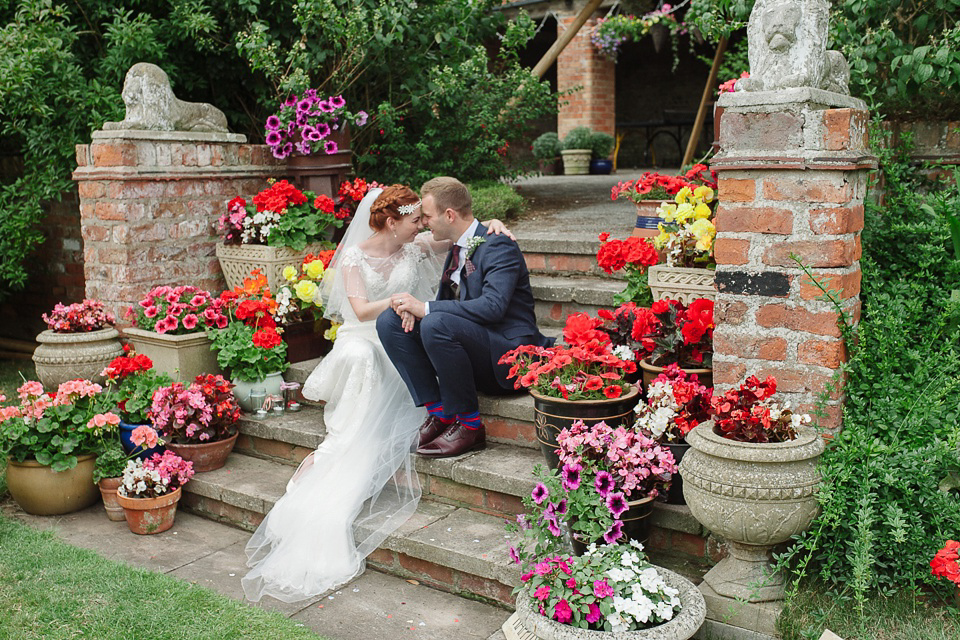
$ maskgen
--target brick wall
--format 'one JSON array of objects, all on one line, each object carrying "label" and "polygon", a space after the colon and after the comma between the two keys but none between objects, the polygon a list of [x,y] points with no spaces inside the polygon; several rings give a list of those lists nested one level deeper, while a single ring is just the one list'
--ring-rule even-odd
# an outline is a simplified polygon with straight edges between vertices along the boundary
[{"label": "brick wall", "polygon": [[122,317],[123,311],[156,284],[191,284],[218,294],[225,286],[215,254],[217,235],[214,224],[230,199],[238,195],[250,197],[266,186],[265,180],[279,173],[278,164],[265,146],[242,144],[243,137],[235,134],[195,134],[175,132],[95,132],[92,145],[77,145],[77,169],[74,176],[79,188],[86,296],[102,299],[110,310]]},{"label": "brick wall", "polygon": [[[557,89],[562,92],[580,86],[580,90],[564,98],[568,103],[560,108],[558,116],[558,133],[561,139],[575,127],[585,126],[594,131],[615,134],[616,89],[615,84],[615,64],[598,53],[590,41],[590,32],[596,23],[598,15],[588,20],[560,55],[557,62]],[[558,38],[569,27],[576,17],[573,13],[560,13],[558,21]]]},{"label": "brick wall", "polygon": [[[875,165],[867,140],[867,111],[855,108],[831,108],[813,101],[772,105],[749,104],[754,97],[740,95],[728,100],[720,125],[721,151],[713,165],[719,172],[719,205],[716,222],[717,287],[714,381],[720,391],[740,384],[747,375],[776,377],[780,398],[808,413],[846,357],[834,305],[817,299],[821,294],[789,256],[794,254],[831,288],[841,290],[842,307],[857,323],[860,309],[860,233],[863,229],[867,171]],[[822,424],[832,429],[840,426],[842,392],[831,396]]]}]

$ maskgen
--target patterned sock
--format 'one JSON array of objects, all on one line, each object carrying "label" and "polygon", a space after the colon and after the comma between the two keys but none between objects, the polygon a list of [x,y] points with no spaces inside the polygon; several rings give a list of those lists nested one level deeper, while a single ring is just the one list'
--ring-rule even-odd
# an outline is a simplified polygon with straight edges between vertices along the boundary
[{"label": "patterned sock", "polygon": [[478,410],[473,412],[469,413],[456,414],[457,420],[466,428],[470,430],[475,430],[480,429],[483,425],[480,419]]},{"label": "patterned sock", "polygon": [[439,402],[434,402],[432,403],[427,403],[424,405],[428,411],[429,414],[442,423],[446,425],[452,424],[456,418],[448,416],[444,413],[442,404]]}]

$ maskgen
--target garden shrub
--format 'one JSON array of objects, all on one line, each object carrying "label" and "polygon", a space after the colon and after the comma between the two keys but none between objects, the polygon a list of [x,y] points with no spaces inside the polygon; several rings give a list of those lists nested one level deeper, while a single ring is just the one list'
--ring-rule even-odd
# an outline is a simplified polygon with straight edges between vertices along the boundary
[{"label": "garden shrub", "polygon": [[497,182],[472,183],[469,187],[473,202],[473,212],[476,218],[483,221],[495,218],[505,221],[515,218],[526,209],[526,203],[523,197],[514,190],[510,185]]},{"label": "garden shrub", "polygon": [[[876,590],[885,593],[938,581],[930,573],[929,561],[946,539],[960,537],[960,496],[955,490],[940,491],[940,482],[960,466],[960,335],[957,331],[960,305],[950,301],[952,288],[960,289],[960,280],[945,216],[935,215],[939,206],[956,211],[960,205],[960,193],[956,185],[925,185],[906,162],[907,147],[878,149],[885,186],[884,205],[867,202],[863,247],[863,313],[846,370],[844,429],[829,444],[821,459],[820,515],[782,559],[812,577],[852,588],[857,600]],[[873,136],[883,136],[876,126]]]}]

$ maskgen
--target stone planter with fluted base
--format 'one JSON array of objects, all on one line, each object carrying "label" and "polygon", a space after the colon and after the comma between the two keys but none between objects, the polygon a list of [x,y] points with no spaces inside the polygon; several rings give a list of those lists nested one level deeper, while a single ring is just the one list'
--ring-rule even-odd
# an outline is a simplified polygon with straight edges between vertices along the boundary
[{"label": "stone planter with fluted base", "polygon": [[34,352],[33,356],[38,378],[47,390],[54,392],[61,383],[79,378],[102,384],[105,379],[101,374],[113,359],[123,354],[118,331],[111,327],[95,331],[68,333],[58,333],[51,330],[45,330],[37,336],[38,346]]},{"label": "stone planter with fluted base", "polygon": [[592,151],[589,149],[570,149],[561,151],[563,161],[564,175],[585,175],[589,174]]},{"label": "stone planter with fluted base", "polygon": [[138,353],[148,356],[153,362],[155,371],[169,374],[174,380],[189,385],[198,374],[220,374],[220,369],[215,352],[211,350],[211,340],[205,331],[178,335],[158,333],[135,328],[124,328],[124,335]]},{"label": "stone planter with fluted base", "polygon": [[244,279],[249,277],[256,268],[266,277],[268,286],[272,292],[276,292],[281,284],[285,283],[282,273],[285,266],[293,266],[299,270],[301,263],[308,254],[315,254],[327,248],[328,244],[320,243],[309,244],[302,250],[297,250],[287,247],[275,247],[264,245],[243,244],[227,245],[221,243],[216,245],[216,254],[229,289],[241,287]]},{"label": "stone planter with fluted base", "polygon": [[801,427],[796,440],[780,443],[746,443],[727,439],[714,432],[712,420],[696,426],[685,438],[691,448],[680,463],[684,497],[694,517],[708,529],[727,539],[729,555],[707,573],[703,580],[718,594],[751,602],[759,602],[782,599],[784,591],[783,577],[773,572],[770,557],[772,548],[805,530],[818,512],[816,493],[820,478],[816,465],[825,444],[814,428]]}]

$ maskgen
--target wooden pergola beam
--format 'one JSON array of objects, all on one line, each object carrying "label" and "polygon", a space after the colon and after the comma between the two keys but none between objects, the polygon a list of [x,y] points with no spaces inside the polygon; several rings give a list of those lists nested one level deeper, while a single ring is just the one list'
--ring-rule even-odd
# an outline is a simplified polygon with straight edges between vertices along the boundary
[{"label": "wooden pergola beam", "polygon": [[532,71],[533,76],[538,79],[542,77],[546,72],[556,61],[560,54],[573,38],[576,36],[580,29],[590,17],[602,4],[603,0],[591,0],[583,8],[571,24],[555,42],[536,65]]}]

